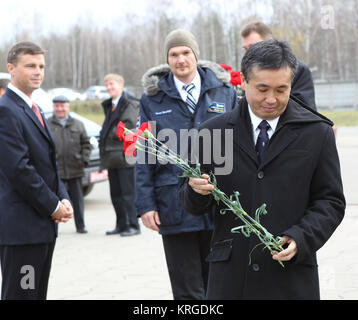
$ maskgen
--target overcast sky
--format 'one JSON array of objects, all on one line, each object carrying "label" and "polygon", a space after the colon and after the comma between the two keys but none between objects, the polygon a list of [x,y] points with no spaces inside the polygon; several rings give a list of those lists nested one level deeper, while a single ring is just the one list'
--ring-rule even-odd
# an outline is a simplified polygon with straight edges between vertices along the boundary
[{"label": "overcast sky", "polygon": [[[98,27],[107,27],[120,26],[120,22],[124,15],[129,14],[136,16],[136,19],[144,19],[148,16],[154,16],[161,8],[156,5],[156,0],[57,0],[53,1],[45,0],[10,0],[1,3],[0,14],[0,44],[6,42],[15,40],[14,35],[24,30],[36,31],[42,34],[46,34],[51,32],[64,33],[73,25],[82,21],[86,22],[90,21]],[[183,16],[197,13],[199,9],[198,5],[194,4],[189,0],[174,0],[170,2],[169,15]],[[221,12],[226,11],[239,10],[241,3],[249,0],[203,0],[201,3],[207,4]],[[269,0],[255,1],[251,0],[252,2],[257,3],[257,13],[261,16],[267,15],[270,9],[260,4],[269,2]]]}]

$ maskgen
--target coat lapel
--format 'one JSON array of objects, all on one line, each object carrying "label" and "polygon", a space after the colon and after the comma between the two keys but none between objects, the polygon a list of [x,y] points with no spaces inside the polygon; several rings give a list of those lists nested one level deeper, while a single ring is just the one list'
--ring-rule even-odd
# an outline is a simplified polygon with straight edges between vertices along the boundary
[{"label": "coat lapel", "polygon": [[119,101],[116,108],[113,112],[113,115],[111,109],[112,108],[111,99],[107,100],[104,106],[105,112],[106,117],[102,128],[101,137],[103,137],[103,141],[108,134],[110,130],[116,122],[118,122],[128,103],[127,99],[126,98],[123,93],[123,95]]},{"label": "coat lapel", "polygon": [[234,126],[233,133],[234,138],[234,143],[244,152],[256,163],[258,163],[258,161],[254,146],[252,134],[251,122],[249,118],[248,110],[248,106],[245,97],[240,102],[238,107],[234,109],[232,113],[229,117],[228,123]]},{"label": "coat lapel", "polygon": [[23,108],[25,113],[37,127],[43,135],[48,141],[52,143],[51,139],[49,135],[49,127],[48,127],[46,119],[41,109],[40,110],[45,124],[46,130],[42,125],[35,114],[21,97],[20,97],[15,93],[11,90],[9,89],[8,88],[7,93],[10,97],[14,101],[16,105]]},{"label": "coat lapel", "polygon": [[48,132],[50,130],[47,124],[47,122],[41,110],[41,113],[44,121],[45,127],[46,128],[44,128],[35,114],[27,105],[23,107],[25,108],[24,109],[25,113],[34,123],[47,140],[48,140],[51,142],[52,142]]},{"label": "coat lapel", "polygon": [[290,101],[285,111],[281,116],[278,123],[276,130],[274,134],[271,138],[266,153],[265,158],[261,166],[262,167],[266,166],[288,147],[292,142],[294,142],[298,135],[298,130],[300,126],[295,121],[295,119],[299,118],[295,115],[295,111],[293,106]]}]

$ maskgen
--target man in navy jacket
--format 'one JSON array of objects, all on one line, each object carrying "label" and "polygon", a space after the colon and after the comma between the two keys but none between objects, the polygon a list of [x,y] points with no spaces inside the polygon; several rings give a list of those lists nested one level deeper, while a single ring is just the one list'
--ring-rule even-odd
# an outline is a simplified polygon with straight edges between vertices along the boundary
[{"label": "man in navy jacket", "polygon": [[[235,91],[229,83],[231,75],[214,63],[204,63],[198,62],[199,49],[194,36],[188,31],[179,29],[172,32],[167,36],[165,43],[165,52],[169,66],[163,65],[150,69],[143,77],[145,92],[140,101],[140,122],[155,121],[157,132],[163,132],[169,129],[176,134],[177,147],[181,144],[180,133],[184,130],[197,129],[201,123],[233,109],[237,103],[237,96]],[[212,232],[212,220],[208,213],[200,217],[193,217],[183,210],[179,203],[178,195],[180,170],[172,164],[136,164],[136,191],[137,199],[136,203],[137,211],[146,227],[159,232],[162,236],[164,247],[174,299],[204,299],[208,274],[208,265],[205,259],[209,252],[210,243]],[[189,94],[184,88],[194,83],[195,87],[190,89],[190,97],[194,103],[187,102]],[[178,153],[184,154],[189,151],[177,149]]]},{"label": "man in navy jacket", "polygon": [[0,100],[0,148],[1,152],[0,163],[0,254],[2,277],[2,288],[1,295],[2,299],[19,299],[24,300],[31,299],[42,300],[46,299],[47,289],[53,251],[57,234],[57,222],[67,222],[72,216],[73,210],[66,190],[60,179],[56,163],[55,145],[45,118],[38,107],[31,99],[33,91],[41,86],[43,80],[45,64],[44,51],[35,44],[28,42],[20,42],[11,48],[8,55],[8,70],[11,75],[11,82],[5,94]]}]

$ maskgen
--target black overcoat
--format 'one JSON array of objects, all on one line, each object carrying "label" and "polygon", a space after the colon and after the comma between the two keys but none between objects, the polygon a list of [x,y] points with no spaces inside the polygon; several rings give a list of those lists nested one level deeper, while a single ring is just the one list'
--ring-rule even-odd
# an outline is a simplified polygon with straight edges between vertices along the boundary
[{"label": "black overcoat", "polygon": [[[265,160],[259,165],[255,151],[247,102],[245,98],[240,101],[238,109],[203,123],[202,127],[210,129],[233,129],[233,169],[230,175],[216,175],[218,187],[229,196],[235,191],[241,192],[240,201],[244,209],[252,216],[262,204],[266,202],[268,214],[261,218],[261,223],[274,235],[287,235],[296,241],[299,251],[292,261],[286,262],[284,269],[278,262],[273,260],[268,250],[256,249],[251,253],[251,265],[249,260],[250,252],[259,242],[255,234],[247,238],[242,234],[232,234],[231,229],[242,224],[232,213],[220,214],[222,206],[218,206],[211,196],[203,196],[194,192],[187,183],[181,187],[180,196],[182,204],[187,211],[193,214],[203,213],[215,205],[214,231],[211,251],[207,259],[211,262],[208,289],[208,299],[319,299],[319,284],[316,252],[330,237],[344,216],[345,206],[340,170],[340,166],[331,122],[314,111],[307,109],[290,99],[286,110],[280,117],[277,128],[269,143]],[[202,172],[209,172],[215,170],[215,164],[202,165]],[[225,153],[229,160],[229,150],[225,150]],[[221,147],[226,146],[222,139]]]}]

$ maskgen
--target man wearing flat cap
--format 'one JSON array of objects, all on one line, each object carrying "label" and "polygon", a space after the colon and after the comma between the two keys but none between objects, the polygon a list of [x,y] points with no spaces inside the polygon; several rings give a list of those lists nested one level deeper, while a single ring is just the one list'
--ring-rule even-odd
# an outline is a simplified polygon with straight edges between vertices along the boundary
[{"label": "man wearing flat cap", "polygon": [[[187,154],[190,159],[190,150],[178,150],[180,145],[180,130],[197,129],[201,123],[233,109],[237,103],[237,96],[230,83],[230,76],[216,63],[205,61],[198,61],[200,52],[197,42],[193,34],[186,30],[178,29],[168,34],[165,40],[165,58],[168,64],[162,64],[147,71],[141,79],[145,90],[140,102],[140,123],[151,121],[155,122],[157,132],[167,128],[176,133],[178,154]],[[136,192],[137,196],[136,207],[144,225],[149,228],[161,233],[174,299],[178,300],[191,299],[200,300],[205,298],[208,275],[208,264],[205,260],[209,252],[212,229],[212,218],[209,212],[203,216],[195,217],[189,214],[180,206],[178,196],[181,172],[177,167],[171,164],[161,164],[157,160],[156,164],[136,163]]]},{"label": "man wearing flat cap", "polygon": [[74,216],[76,231],[82,234],[87,232],[84,221],[84,205],[82,184],[81,182],[84,175],[84,167],[88,164],[91,151],[91,146],[84,126],[82,122],[71,117],[69,113],[70,109],[69,99],[65,96],[61,95],[53,98],[54,114],[49,120],[49,124],[53,135],[56,147],[56,158],[58,165],[61,179],[65,184],[72,202],[74,210]]}]

